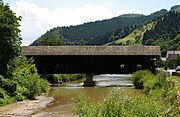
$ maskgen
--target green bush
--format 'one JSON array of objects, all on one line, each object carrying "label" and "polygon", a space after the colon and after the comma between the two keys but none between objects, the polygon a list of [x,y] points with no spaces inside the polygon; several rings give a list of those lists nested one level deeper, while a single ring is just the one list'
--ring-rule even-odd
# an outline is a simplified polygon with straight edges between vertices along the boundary
[{"label": "green bush", "polygon": [[7,96],[7,91],[3,90],[5,89],[0,88],[0,98],[6,98]]},{"label": "green bush", "polygon": [[132,81],[136,89],[143,89],[144,88],[144,84],[145,80],[144,77],[148,76],[152,76],[152,73],[148,70],[142,70],[138,71],[132,74]]},{"label": "green bush", "polygon": [[163,72],[158,72],[155,77],[156,77],[156,85],[155,83],[156,87],[162,87],[163,86],[165,81],[166,81],[166,74]]},{"label": "green bush", "polygon": [[9,79],[6,79],[1,76],[0,77],[0,84],[1,88],[5,89],[7,91],[8,95],[12,97],[16,95],[17,88],[18,86],[17,82],[14,81]]},{"label": "green bush", "polygon": [[16,101],[14,100],[7,95],[8,94],[7,91],[3,90],[5,89],[0,88],[0,106],[3,106],[10,103]]},{"label": "green bush", "polygon": [[50,84],[58,84],[62,82],[62,78],[57,74],[50,74],[46,76],[46,78]]},{"label": "green bush", "polygon": [[165,61],[163,61],[160,57],[158,58],[157,59],[155,63],[157,67],[165,67]]},{"label": "green bush", "polygon": [[165,80],[166,82],[166,77],[165,73],[161,72],[159,72],[155,75],[151,74],[147,75],[144,77],[143,78],[143,84],[145,92],[145,94],[148,94],[150,90],[153,90],[163,87]]},{"label": "green bush", "polygon": [[73,81],[84,78],[84,75],[82,74],[48,74],[50,75],[46,75],[45,78],[46,79],[47,79],[49,83],[54,84],[60,84],[58,83]]},{"label": "green bush", "polygon": [[75,113],[79,115],[81,117],[132,117],[130,116],[139,117],[164,117],[166,113],[167,109],[167,108],[163,106],[156,101],[150,100],[149,99],[145,97],[137,98],[131,98],[125,95],[119,90],[114,90],[102,101],[98,103],[90,103],[88,100],[88,98],[82,95],[78,95],[74,100],[76,105],[74,111],[75,109]]},{"label": "green bush", "polygon": [[13,75],[11,79],[19,84],[22,88],[20,88],[18,93],[19,93],[30,99],[32,99],[37,95],[38,95],[43,92],[47,90],[49,87],[47,82],[41,79],[37,72],[37,70],[35,66],[35,65],[30,64],[26,64],[26,65],[21,66],[16,69],[13,73]]},{"label": "green bush", "polygon": [[152,74],[150,75],[148,75],[144,77],[144,84],[143,82],[144,90],[146,95],[151,91],[149,90],[155,89],[156,85],[155,87],[156,77]]}]

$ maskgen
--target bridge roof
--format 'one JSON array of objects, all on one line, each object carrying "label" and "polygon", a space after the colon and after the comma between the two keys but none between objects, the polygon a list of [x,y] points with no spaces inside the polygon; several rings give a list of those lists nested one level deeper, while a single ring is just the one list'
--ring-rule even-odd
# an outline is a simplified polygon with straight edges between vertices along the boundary
[{"label": "bridge roof", "polygon": [[152,55],[157,56],[161,55],[160,48],[159,46],[23,46],[22,49],[24,55],[34,56],[39,55]]}]

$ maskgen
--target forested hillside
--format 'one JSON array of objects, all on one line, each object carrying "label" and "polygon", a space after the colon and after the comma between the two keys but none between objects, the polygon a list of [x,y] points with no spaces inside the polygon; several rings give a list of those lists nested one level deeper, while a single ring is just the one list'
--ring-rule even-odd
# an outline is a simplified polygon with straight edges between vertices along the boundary
[{"label": "forested hillside", "polygon": [[156,24],[156,22],[150,22],[150,23],[143,25],[139,26],[138,25],[136,29],[134,29],[131,33],[126,36],[122,38],[117,39],[119,40],[113,41],[112,42],[105,44],[108,45],[124,45],[122,46],[129,45],[142,45],[142,41],[144,36],[144,32],[145,34],[146,30],[150,30],[152,27],[153,29]]},{"label": "forested hillside", "polygon": [[157,18],[155,22],[157,22],[154,28],[150,28],[152,29],[146,31],[144,35],[142,44],[149,45],[157,45],[161,46],[161,50],[164,55],[167,50],[180,50],[180,12],[170,11],[170,12],[166,14],[163,16]]},{"label": "forested hillside", "polygon": [[[173,11],[171,11],[161,16],[157,17],[150,22],[144,25],[139,26],[128,35],[126,37],[120,38],[118,40],[105,44],[108,45],[153,45],[160,46],[161,48],[162,55],[165,56],[167,50],[180,50],[180,12],[171,10]],[[115,34],[114,36],[116,36]]]},{"label": "forested hillside", "polygon": [[[59,27],[52,29],[43,35],[30,45],[101,45],[112,41],[126,36],[135,29],[137,25],[141,25],[146,23],[153,19],[154,17],[158,16],[167,12],[167,10],[164,10],[163,8],[163,10],[156,12],[148,16],[136,14],[132,14],[122,15],[111,19],[100,21],[91,22],[82,24],[82,25],[73,26],[65,27]],[[112,34],[110,33],[115,33],[116,37],[113,37],[113,35],[110,39],[109,36]],[[106,38],[104,38],[104,35],[106,35]]]}]

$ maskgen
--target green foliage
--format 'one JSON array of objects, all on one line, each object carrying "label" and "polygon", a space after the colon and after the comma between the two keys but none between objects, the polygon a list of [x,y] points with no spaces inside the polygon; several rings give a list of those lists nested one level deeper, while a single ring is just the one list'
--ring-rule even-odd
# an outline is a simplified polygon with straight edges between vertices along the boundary
[{"label": "green foliage", "polygon": [[84,74],[49,74],[51,75],[47,75],[45,79],[47,79],[49,83],[54,84],[60,84],[58,83],[73,81],[84,78]]},{"label": "green foliage", "polygon": [[[10,98],[9,94],[11,95],[15,95],[14,94],[13,90],[14,92],[14,88],[17,88],[13,86],[14,85],[9,83],[14,82],[6,79],[4,79],[4,77],[0,75],[0,106],[2,106],[8,104],[12,102],[14,102],[14,100]],[[8,88],[6,91],[5,88]],[[12,88],[13,91],[11,91]],[[9,86],[11,87],[8,87]]]},{"label": "green foliage", "polygon": [[[154,28],[150,28],[152,29],[146,31],[143,38],[143,44],[148,45],[157,45],[161,47],[161,51],[163,56],[165,56],[167,50],[179,50],[180,44],[180,12],[170,11],[164,15],[159,17],[155,20],[157,22]],[[150,42],[150,40],[154,40]]]},{"label": "green foliage", "polygon": [[7,96],[7,91],[3,90],[5,89],[0,88],[0,98],[6,98]]},{"label": "green foliage", "polygon": [[174,59],[168,60],[167,62],[167,66],[172,69],[174,69],[178,66],[180,66],[180,55],[176,55],[178,56]]},{"label": "green foliage", "polygon": [[149,94],[149,92],[153,90],[160,89],[162,86],[163,88],[164,83],[166,82],[166,78],[165,73],[161,72],[158,72],[157,75],[150,74],[145,76],[143,79],[144,83],[143,81],[144,91],[145,89],[145,94]]},{"label": "green foliage", "polygon": [[159,56],[155,62],[156,66],[159,67],[165,67],[165,61],[163,61]]},{"label": "green foliage", "polygon": [[131,117],[132,115],[136,117],[153,117],[151,116],[157,117],[161,117],[165,116],[166,110],[167,109],[155,101],[153,100],[149,100],[149,99],[145,97],[137,98],[132,98],[125,95],[119,90],[114,90],[102,101],[98,103],[90,103],[87,98],[82,95],[79,95],[74,99],[76,104],[75,109],[76,114],[77,114],[81,117]]},{"label": "green foliage", "polygon": [[17,28],[21,25],[19,25],[20,17],[16,17],[15,13],[13,13],[12,9],[11,11],[8,5],[4,5],[4,4],[1,0],[0,3],[0,23],[1,21],[0,28],[0,62],[0,75],[9,76],[8,71],[8,66],[9,62],[15,58],[15,57],[19,56],[21,52],[20,41],[21,41],[20,34],[20,30]]},{"label": "green foliage", "polygon": [[62,83],[62,78],[58,76],[60,75],[57,74],[50,74],[46,76],[46,78],[50,84],[57,84]]},{"label": "green foliage", "polygon": [[18,86],[17,82],[14,81],[9,79],[5,79],[4,77],[0,77],[0,84],[1,88],[5,89],[7,91],[8,95],[12,97],[16,95],[16,91]]},{"label": "green foliage", "polygon": [[149,75],[151,76],[152,74],[150,71],[146,70],[141,70],[139,71],[138,71],[132,74],[132,81],[135,87],[135,88],[140,89],[144,88],[144,81],[146,80],[143,78]]},{"label": "green foliage", "polygon": [[5,89],[0,88],[0,106],[3,106],[12,102],[14,101],[7,95],[7,91],[3,90]]},{"label": "green foliage", "polygon": [[168,60],[167,62],[167,66],[171,69],[175,69],[177,66],[176,67],[176,62],[173,58],[172,60]]},{"label": "green foliage", "polygon": [[27,98],[32,99],[37,95],[39,95],[41,93],[46,91],[48,87],[48,83],[42,79],[40,77],[37,72],[37,70],[35,66],[36,65],[30,64],[27,64],[20,66],[17,68],[16,69],[13,73],[12,80],[16,82],[22,87],[27,89],[25,94],[24,94]]},{"label": "green foliage", "polygon": [[[11,77],[9,78],[4,78],[4,77],[0,75],[0,105],[4,105],[15,101],[19,101],[29,98],[27,99],[32,99],[37,95],[46,91],[49,87],[48,82],[40,78],[40,76],[38,75],[36,67],[33,64],[29,63],[28,62],[26,59],[22,58],[18,58],[18,59],[15,60],[14,61],[14,65],[16,69],[13,72]],[[17,60],[17,64],[16,61],[16,60]]]},{"label": "green foliage", "polygon": [[[167,113],[172,115],[174,116],[179,114],[176,113],[180,112],[178,110],[178,104],[177,93],[180,89],[180,87],[175,85],[175,82],[178,82],[179,78],[174,76],[172,76],[168,78],[166,78],[166,76],[164,72],[158,72],[156,75],[150,74],[144,76],[144,77],[140,75],[141,78],[143,82],[142,83],[144,87],[144,91],[147,96],[151,99],[153,99],[157,101],[167,108],[171,108],[169,112]],[[141,71],[137,71],[136,74],[140,74],[143,72]]]},{"label": "green foliage", "polygon": [[166,81],[166,77],[165,73],[161,72],[159,72],[155,75],[153,75],[150,71],[146,70],[141,70],[139,71],[138,71],[132,74],[132,81],[135,87],[135,88],[142,89],[144,88],[146,93],[147,94],[148,94],[150,90],[154,90],[162,87],[163,86],[165,81]]}]

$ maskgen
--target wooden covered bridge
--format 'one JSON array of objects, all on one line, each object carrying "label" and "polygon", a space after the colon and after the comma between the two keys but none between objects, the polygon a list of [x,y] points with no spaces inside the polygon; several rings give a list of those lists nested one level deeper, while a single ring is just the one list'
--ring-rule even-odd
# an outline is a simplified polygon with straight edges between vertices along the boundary
[{"label": "wooden covered bridge", "polygon": [[140,69],[150,69],[153,73],[155,70],[155,66],[154,62],[159,55],[160,57],[160,47],[156,46],[23,46],[22,52],[28,57],[33,57],[35,63],[39,73],[42,74],[71,74],[75,73],[92,74],[130,74]]}]

